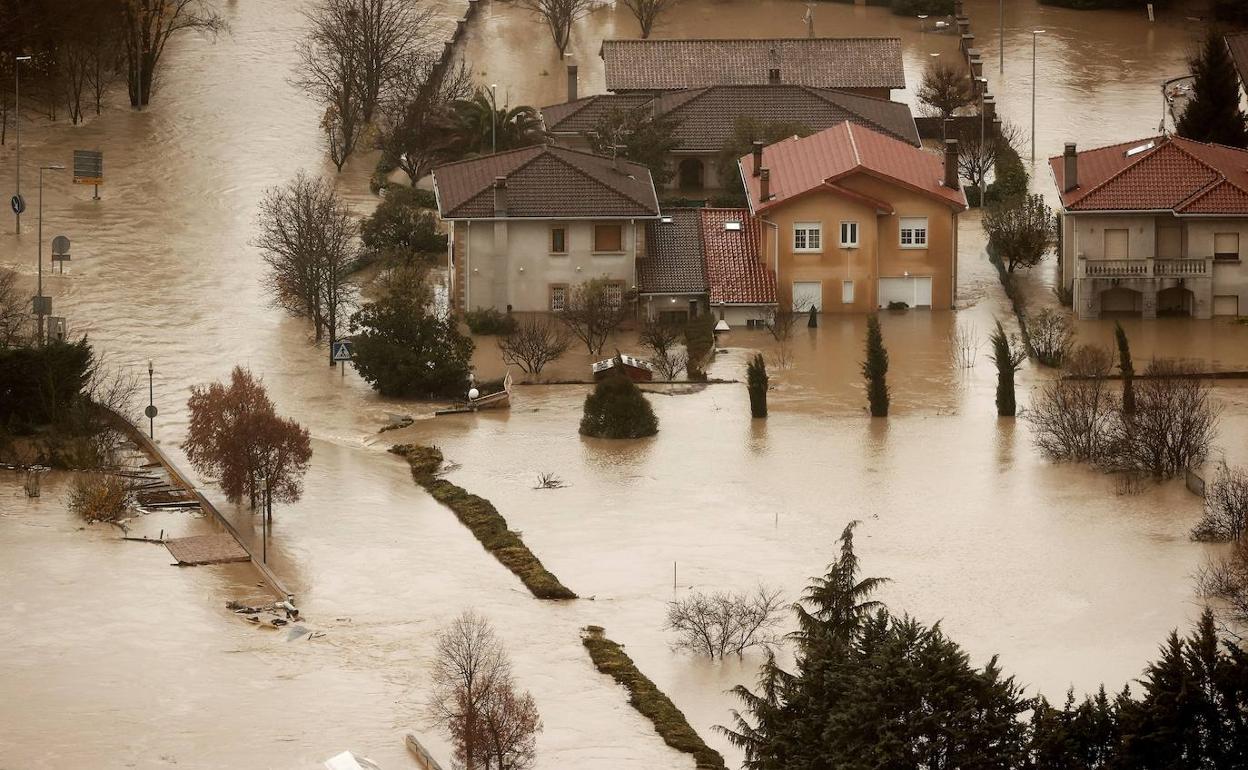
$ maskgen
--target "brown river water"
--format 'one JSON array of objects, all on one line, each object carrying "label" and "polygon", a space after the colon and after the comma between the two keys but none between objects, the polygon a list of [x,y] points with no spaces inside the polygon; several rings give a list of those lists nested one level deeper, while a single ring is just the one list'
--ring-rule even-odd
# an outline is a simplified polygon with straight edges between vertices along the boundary
[{"label": "brown river water", "polygon": [[[269,560],[296,591],[318,639],[296,641],[243,624],[223,604],[260,595],[252,569],[236,566],[174,570],[163,548],[119,541],[111,530],[80,527],[63,508],[65,479],[52,478],[39,501],[26,501],[12,477],[0,477],[0,754],[6,767],[308,767],[348,747],[390,768],[409,767],[401,735],[415,729],[445,759],[446,741],[421,721],[432,633],[466,606],[494,620],[545,719],[537,767],[688,767],[691,761],[663,745],[615,685],[592,669],[577,632],[590,622],[605,626],[733,766],[741,758],[710,727],[729,719],[727,687],[753,678],[757,657],[713,665],[671,651],[661,627],[665,601],[692,588],[777,586],[793,597],[832,557],[835,538],[848,520],[861,519],[860,550],[868,571],[894,578],[881,596],[894,607],[943,624],[980,662],[995,652],[1033,693],[1120,687],[1137,675],[1168,632],[1200,611],[1189,577],[1210,552],[1186,538],[1200,503],[1176,482],[1124,497],[1110,478],[1038,457],[1024,423],[996,419],[992,403],[993,374],[982,345],[975,368],[955,368],[945,339],[955,324],[985,333],[1009,309],[985,260],[976,216],[963,218],[960,311],[885,315],[895,413],[887,422],[865,419],[858,371],[863,320],[828,321],[818,330],[797,329],[765,423],[749,421],[743,385],[651,396],[663,430],[653,439],[615,445],[576,436],[582,386],[522,386],[510,412],[431,418],[428,406],[380,400],[352,371],[342,378],[309,343],[306,326],[268,306],[253,238],[255,205],[263,190],[303,169],[328,174],[314,107],[288,84],[304,2],[235,0],[221,4],[233,28],[215,42],[187,35],[169,46],[154,105],[138,114],[118,105],[81,128],[32,120],[24,126],[23,179],[32,210],[19,241],[6,218],[0,258],[33,281],[35,170],[40,162],[67,162],[72,148],[102,148],[108,177],[99,202],[61,177],[47,177],[45,232],[72,237],[74,259],[64,276],[46,276],[59,313],[118,364],[156,367],[157,439],[177,456],[190,384],[223,377],[238,362],[262,375],[280,409],[312,429],[315,453],[302,502],[278,509]],[[1081,13],[1008,2],[1005,77],[996,74],[995,1],[968,2],[1002,112],[1019,124],[1029,123],[1031,28],[1047,28],[1038,48],[1039,157],[1073,137],[1088,145],[1150,134],[1160,119],[1159,81],[1178,73],[1197,27],[1177,12],[1150,26],[1141,14]],[[437,443],[457,466],[449,478],[492,500],[553,572],[588,600],[558,605],[536,601],[383,449],[408,440]],[[566,81],[543,29],[505,3],[487,5],[468,33],[468,55],[482,83],[496,82],[513,104],[559,101]],[[662,36],[803,35],[801,2],[688,1],[655,33]],[[1181,355],[1224,369],[1248,369],[1248,326],[1168,320],[1128,324],[1138,358]],[[931,53],[954,56],[954,40],[875,8],[820,4],[815,28],[823,35],[901,34],[912,87]],[[601,88],[600,38],[636,34],[628,15],[607,7],[577,25],[573,46],[586,94]],[[1248,463],[1248,387],[1227,384],[1216,391],[1225,411],[1217,453]],[[741,378],[747,352],[775,347],[758,332],[732,331],[711,374]],[[347,165],[338,187],[363,213],[373,204],[365,183],[375,157],[366,154]],[[143,529],[193,532],[196,522],[161,513],[144,519]],[[388,411],[417,413],[413,427],[377,436]],[[476,358],[482,375],[502,371],[493,342],[482,340]],[[580,378],[589,357],[570,353],[550,374]],[[1105,343],[1113,327],[1091,322],[1079,326],[1080,338]],[[1035,301],[1049,301],[1050,267],[1031,276]],[[532,489],[542,472],[555,472],[569,485],[556,491]],[[0,149],[0,180],[12,178],[12,146]],[[255,532],[251,514],[226,507],[244,532]],[[1020,402],[1046,373],[1025,370]],[[1035,189],[1051,192],[1046,174],[1037,174]]]}]

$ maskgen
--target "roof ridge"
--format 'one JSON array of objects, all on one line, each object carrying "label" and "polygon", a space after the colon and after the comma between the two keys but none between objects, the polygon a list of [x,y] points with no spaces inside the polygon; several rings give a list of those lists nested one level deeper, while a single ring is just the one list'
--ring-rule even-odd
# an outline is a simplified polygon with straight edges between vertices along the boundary
[{"label": "roof ridge", "polygon": [[855,163],[859,168],[863,165],[861,158],[853,132],[853,127],[851,121],[845,121],[843,125],[845,126],[847,131],[854,157]]},{"label": "roof ridge", "polygon": [[[574,163],[555,153],[551,153],[552,157],[589,181],[599,183],[610,189],[618,195],[644,208],[650,208],[649,202],[635,197],[618,186],[602,178],[596,177]],[[574,153],[596,159],[612,160],[595,154],[569,150]],[[656,199],[655,211],[661,213],[661,207],[657,205],[657,192]],[[649,168],[645,172],[649,174]]]},{"label": "roof ridge", "polygon": [[1210,184],[1194,193],[1187,198],[1172,207],[1171,211],[1178,212],[1196,204],[1197,202],[1214,193],[1217,189],[1223,185],[1228,185],[1248,197],[1248,190],[1219,173],[1219,178],[1213,180]]},{"label": "roof ridge", "polygon": [[1100,152],[1130,145],[1140,141],[1154,143],[1154,146],[1143,151],[1132,161],[1099,183],[1090,188],[1074,199],[1067,205],[1076,205],[1121,177],[1128,171],[1135,168],[1146,159],[1153,157],[1164,147],[1171,146],[1200,163],[1207,168],[1211,168],[1207,164],[1197,158],[1172,141],[1170,135],[1161,135],[1131,142],[1126,142],[1099,148],[1092,150]]}]

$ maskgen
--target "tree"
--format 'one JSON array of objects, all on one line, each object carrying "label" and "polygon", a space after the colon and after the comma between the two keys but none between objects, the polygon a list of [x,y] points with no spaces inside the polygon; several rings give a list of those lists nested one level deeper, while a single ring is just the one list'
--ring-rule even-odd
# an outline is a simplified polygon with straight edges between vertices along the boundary
[{"label": "tree", "polygon": [[473,341],[461,333],[454,319],[445,313],[429,311],[430,293],[423,268],[411,267],[393,271],[383,298],[366,304],[351,317],[351,329],[354,335],[354,365],[361,376],[383,395],[394,397],[436,397],[462,399],[468,388]]},{"label": "tree", "polygon": [[30,336],[31,316],[27,309],[28,300],[18,288],[18,274],[11,270],[0,268],[0,349],[24,345]]},{"label": "tree", "polygon": [[349,300],[348,277],[357,264],[358,254],[355,242],[357,231],[356,220],[345,203],[327,181],[300,173],[290,183],[267,190],[261,202],[258,220],[260,232],[254,243],[260,250],[269,270],[267,285],[277,305],[289,313],[312,321],[316,341],[320,341],[327,335],[331,342],[337,339],[338,321]]},{"label": "tree", "polygon": [[975,97],[969,76],[960,68],[954,65],[937,61],[929,63],[924,71],[921,84],[917,94],[918,101],[926,107],[928,111],[943,119],[949,119],[960,109],[972,103]]},{"label": "tree", "polygon": [[245,497],[253,510],[266,486],[273,501],[294,502],[302,496],[302,479],[312,455],[309,432],[295,421],[279,417],[261,382],[246,369],[237,365],[232,371],[229,386],[219,382],[192,386],[188,406],[191,421],[182,447],[193,467],[202,475],[215,478],[230,501],[237,503]]},{"label": "tree", "polygon": [[1027,325],[1033,350],[1039,363],[1051,367],[1061,366],[1072,348],[1074,340],[1074,328],[1067,313],[1047,307],[1034,314],[1027,317]]},{"label": "tree", "polygon": [[486,766],[492,770],[524,770],[531,767],[536,757],[536,734],[542,731],[543,727],[535,702],[531,694],[518,692],[511,681],[503,681],[486,692],[479,722],[482,746],[486,759]]},{"label": "tree", "polygon": [[747,366],[747,387],[749,395],[751,414],[752,418],[766,418],[768,414],[767,394],[769,379],[767,374],[765,362],[761,354],[756,353]]},{"label": "tree", "polygon": [[866,359],[862,364],[862,373],[867,383],[867,394],[872,417],[887,417],[889,408],[889,392],[886,380],[889,363],[887,351],[884,346],[878,316],[873,313],[867,318]]},{"label": "tree", "polygon": [[572,27],[575,22],[592,12],[595,8],[594,0],[521,0],[520,6],[527,9],[548,27],[561,59],[563,58],[570,41]]},{"label": "tree", "polygon": [[658,422],[651,406],[635,383],[622,373],[622,362],[617,360],[616,368],[596,384],[594,391],[586,397],[579,432],[585,436],[616,439],[637,438],[655,435],[658,430]]},{"label": "tree", "polygon": [[584,344],[591,355],[599,355],[607,340],[628,317],[628,311],[618,290],[609,280],[600,278],[590,280],[574,286],[570,292],[564,309],[558,316],[574,336]]},{"label": "tree", "polygon": [[385,194],[375,211],[361,222],[360,233],[362,244],[369,259],[382,259],[406,262],[418,257],[433,257],[446,254],[447,236],[440,231],[436,214],[419,206],[419,194],[412,188],[399,185],[391,185],[385,188]]},{"label": "tree", "polygon": [[1181,474],[1205,461],[1216,432],[1219,409],[1211,402],[1210,386],[1190,364],[1159,359],[1151,362],[1135,389],[1135,411],[1129,416],[1122,415],[1111,423],[1107,441],[1109,449],[1101,464],[1111,471],[1168,478]]},{"label": "tree", "polygon": [[1001,323],[997,320],[994,332],[989,336],[992,347],[991,359],[997,367],[998,379],[996,394],[996,404],[999,416],[1014,417],[1017,411],[1014,376],[1028,356],[1020,341],[1006,335]]},{"label": "tree", "polygon": [[435,11],[404,0],[351,0],[358,16],[357,39],[360,112],[364,124],[371,123],[385,102],[407,89],[410,79],[422,70],[425,63],[433,58],[431,49],[438,34],[434,28],[437,21]]},{"label": "tree", "polygon": [[994,246],[999,257],[1005,259],[1007,271],[1012,273],[1018,266],[1029,268],[1038,264],[1049,251],[1056,239],[1055,219],[1052,210],[1045,202],[1042,195],[1030,194],[1017,198],[1011,198],[990,203],[985,210],[982,221],[982,227]]},{"label": "tree", "polygon": [[[648,105],[633,109],[613,108],[600,117],[594,128],[586,134],[592,150],[600,155],[613,156],[619,151],[624,158],[648,167],[656,187],[664,187],[675,175],[675,170],[670,160],[670,152],[679,146],[679,140],[674,133],[679,126],[679,122],[665,115],[657,115]],[[655,0],[640,0],[647,3]]]},{"label": "tree", "polygon": [[1048,381],[1034,394],[1025,418],[1031,426],[1035,445],[1051,459],[1090,462],[1098,462],[1106,454],[1110,428],[1116,419],[1117,406],[1105,376],[1084,375],[1080,378],[1056,378]]},{"label": "tree", "polygon": [[655,24],[665,13],[678,4],[679,0],[623,0],[623,4],[633,15],[639,23],[642,39],[648,39]]},{"label": "tree", "polygon": [[738,164],[740,158],[751,153],[754,141],[760,141],[767,145],[792,137],[804,137],[815,133],[811,127],[803,123],[774,121],[762,121],[749,117],[738,116],[734,121],[732,134],[720,150],[717,159],[717,175],[725,196],[738,198],[741,206],[746,205],[744,188]]},{"label": "tree", "polygon": [[1240,108],[1240,94],[1237,70],[1221,32],[1210,27],[1198,52],[1188,59],[1189,66],[1194,76],[1193,95],[1176,126],[1177,133],[1185,138],[1242,148],[1248,146],[1248,118]]},{"label": "tree", "polygon": [[322,0],[313,9],[303,12],[311,27],[305,39],[300,42],[297,50],[299,63],[294,84],[302,89],[323,107],[321,126],[326,135],[331,160],[339,171],[354,150],[365,128],[363,87],[361,82],[362,56],[359,46],[361,19],[353,0]]},{"label": "tree", "polygon": [[122,30],[127,68],[127,79],[131,106],[140,107],[148,104],[160,59],[170,38],[179,32],[193,30],[215,35],[227,28],[224,20],[202,0],[120,0],[122,12]]},{"label": "tree", "polygon": [[1211,482],[1205,490],[1203,516],[1192,532],[1193,539],[1201,541],[1240,541],[1248,530],[1248,471],[1241,468],[1232,468],[1224,460],[1218,464]]},{"label": "tree", "polygon": [[1135,411],[1134,382],[1134,370],[1127,336],[1120,322],[1115,321],[1115,336],[1119,359],[1119,367],[1123,382],[1122,399],[1122,410],[1125,415],[1132,415]]},{"label": "tree", "polygon": [[685,367],[688,361],[687,353],[681,351],[679,345],[684,337],[684,326],[658,319],[648,319],[642,327],[639,336],[639,343],[651,352],[650,361],[664,380],[673,381]]},{"label": "tree", "polygon": [[427,706],[430,720],[446,729],[455,745],[455,759],[467,770],[475,770],[487,768],[489,751],[483,739],[482,719],[487,701],[496,690],[511,679],[510,662],[491,625],[474,611],[468,610],[437,634],[435,652],[431,665],[432,697]]},{"label": "tree", "polygon": [[730,654],[743,655],[745,651],[756,647],[769,648],[780,640],[774,629],[781,623],[781,613],[785,606],[780,592],[760,585],[752,593],[720,591],[710,593],[694,592],[685,597],[669,602],[665,628],[678,634],[673,647],[687,650],[714,660],[723,658]]},{"label": "tree", "polygon": [[505,363],[518,366],[527,374],[538,377],[545,366],[563,355],[571,345],[572,339],[566,328],[546,314],[530,314],[516,321],[511,331],[497,340]]},{"label": "tree", "polygon": [[962,124],[962,130],[958,132],[958,155],[959,175],[968,181],[972,187],[979,189],[983,187],[990,172],[995,173],[999,159],[1018,154],[1016,148],[1023,142],[1022,130],[1014,123],[1001,123],[996,129],[989,125],[983,132],[978,125]]},{"label": "tree", "polygon": [[534,107],[525,105],[511,107],[506,104],[497,108],[493,97],[479,88],[471,98],[457,100],[450,105],[454,116],[453,141],[454,152],[457,157],[463,157],[513,149],[545,143],[547,139],[540,114]]},{"label": "tree", "polygon": [[379,164],[386,174],[397,167],[405,171],[413,187],[438,164],[459,159],[456,138],[456,118],[451,106],[456,101],[469,98],[472,93],[471,72],[461,63],[449,71],[438,70],[431,62],[414,79],[419,85],[409,97],[395,100],[385,112],[385,124],[378,137],[382,156]]}]

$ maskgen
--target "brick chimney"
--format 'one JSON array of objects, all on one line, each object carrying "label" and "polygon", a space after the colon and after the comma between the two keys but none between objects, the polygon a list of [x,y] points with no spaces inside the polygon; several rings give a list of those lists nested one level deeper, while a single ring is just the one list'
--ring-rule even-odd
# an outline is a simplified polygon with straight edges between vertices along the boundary
[{"label": "brick chimney", "polygon": [[779,66],[772,66],[768,71],[768,83],[772,85],[777,85],[781,83],[781,72]]},{"label": "brick chimney", "polygon": [[752,142],[753,164],[752,176],[758,177],[762,168],[764,141],[756,140]]},{"label": "brick chimney", "polygon": [[494,214],[497,218],[507,217],[507,201],[506,178],[499,176],[494,179],[493,188]]},{"label": "brick chimney", "polygon": [[760,202],[765,202],[771,199],[770,184],[770,170],[766,168],[762,168],[760,174]]},{"label": "brick chimney", "polygon": [[1069,192],[1075,189],[1079,186],[1078,177],[1078,168],[1077,147],[1076,143],[1065,143],[1064,159],[1063,192]]},{"label": "brick chimney", "polygon": [[578,65],[572,64],[567,65],[567,99],[569,102],[576,101],[578,97],[578,84],[577,80],[578,74]]},{"label": "brick chimney", "polygon": [[616,171],[622,173],[626,173],[623,166],[624,156],[626,149],[625,145],[618,144],[613,146],[613,164]]},{"label": "brick chimney", "polygon": [[956,190],[960,189],[959,181],[958,160],[959,155],[957,139],[945,139],[945,146],[944,173],[944,185],[952,189]]}]

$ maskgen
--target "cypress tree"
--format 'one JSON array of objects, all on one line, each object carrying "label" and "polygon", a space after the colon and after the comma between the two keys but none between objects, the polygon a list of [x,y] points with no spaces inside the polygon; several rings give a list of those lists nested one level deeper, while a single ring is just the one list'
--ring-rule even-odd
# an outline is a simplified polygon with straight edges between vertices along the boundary
[{"label": "cypress tree", "polygon": [[1134,370],[1128,341],[1125,331],[1119,322],[1115,323],[1115,334],[1119,357],[1119,366],[1123,381],[1122,408],[1124,414],[1135,414],[1135,400],[1133,384]]},{"label": "cypress tree", "polygon": [[756,418],[766,418],[768,414],[767,393],[769,379],[767,374],[765,362],[761,354],[756,354],[747,365],[747,385],[750,401],[751,417]]},{"label": "cypress tree", "polygon": [[870,412],[873,417],[888,417],[890,397],[886,379],[889,363],[888,354],[885,348],[877,314],[872,313],[868,318],[868,325],[866,339],[866,359],[862,364],[862,373],[866,380]]},{"label": "cypress tree", "polygon": [[601,438],[637,438],[655,435],[658,430],[658,421],[651,406],[635,383],[622,373],[622,361],[617,361],[617,368],[597,384],[593,392],[586,397],[583,415],[579,431],[583,435]]},{"label": "cypress tree", "polygon": [[812,305],[809,310],[808,319],[808,328],[817,328],[818,324],[817,311],[814,305]]},{"label": "cypress tree", "polygon": [[997,367],[998,379],[996,394],[996,405],[999,416],[1012,417],[1016,415],[1016,403],[1014,375],[1027,355],[1021,346],[1015,347],[998,320],[990,338],[993,350],[990,357]]},{"label": "cypress tree", "polygon": [[1237,71],[1222,35],[1212,28],[1207,34],[1199,52],[1188,61],[1194,77],[1193,96],[1177,125],[1177,133],[1182,137],[1204,142],[1210,142],[1242,148],[1248,146],[1248,120],[1240,108],[1240,91]]}]

